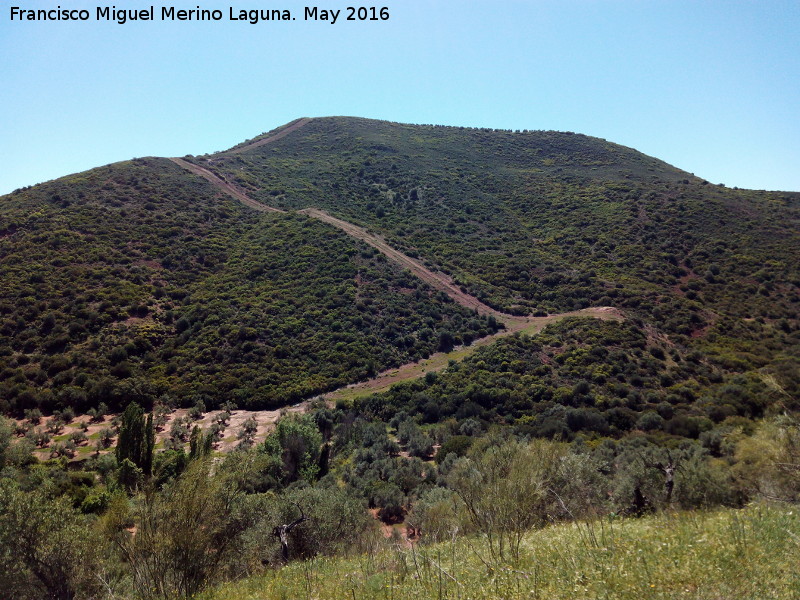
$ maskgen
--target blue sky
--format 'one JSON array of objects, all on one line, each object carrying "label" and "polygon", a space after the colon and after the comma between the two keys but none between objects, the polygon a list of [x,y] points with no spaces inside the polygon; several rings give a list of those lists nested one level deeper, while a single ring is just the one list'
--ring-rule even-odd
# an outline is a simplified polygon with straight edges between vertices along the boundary
[{"label": "blue sky", "polygon": [[[409,122],[521,129],[553,129],[586,133],[635,148],[718,184],[758,189],[800,190],[800,1],[631,0],[457,1],[381,0],[392,16],[385,22],[305,23],[302,8],[314,4],[289,0],[172,3],[176,8],[223,8],[226,20],[220,22],[126,23],[9,22],[10,4],[30,8],[87,8],[93,13],[97,3],[80,0],[12,0],[0,8],[0,193],[107,163],[145,155],[170,156],[218,151],[301,116],[349,115]],[[229,8],[288,8],[299,18],[295,22],[235,23],[226,21]],[[119,8],[168,7],[169,2],[118,0]],[[321,8],[345,9],[345,2],[315,5]]]}]

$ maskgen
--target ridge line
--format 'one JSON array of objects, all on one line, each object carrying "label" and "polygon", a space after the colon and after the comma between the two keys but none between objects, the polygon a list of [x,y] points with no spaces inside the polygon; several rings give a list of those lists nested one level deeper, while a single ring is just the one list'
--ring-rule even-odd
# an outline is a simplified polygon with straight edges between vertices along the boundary
[{"label": "ridge line", "polygon": [[221,152],[215,156],[236,154],[274,142],[284,137],[290,133],[299,129],[311,121],[313,119],[306,117],[300,119],[271,136],[257,140],[243,146]]}]

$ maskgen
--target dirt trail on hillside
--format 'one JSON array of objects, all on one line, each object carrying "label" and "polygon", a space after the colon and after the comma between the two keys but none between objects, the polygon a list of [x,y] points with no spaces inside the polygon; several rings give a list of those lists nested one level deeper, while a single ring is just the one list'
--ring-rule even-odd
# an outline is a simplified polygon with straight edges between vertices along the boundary
[{"label": "dirt trail on hillside", "polygon": [[[370,380],[344,387],[322,396],[328,400],[345,399],[385,390],[394,384],[422,377],[427,373],[444,369],[450,360],[461,360],[482,346],[490,344],[500,338],[516,333],[535,334],[549,324],[570,316],[584,316],[607,320],[623,321],[624,315],[613,307],[595,307],[543,317],[514,316],[497,310],[485,304],[475,297],[461,290],[448,275],[428,269],[419,261],[391,247],[384,239],[367,231],[363,228],[333,216],[323,210],[315,208],[305,208],[297,212],[324,222],[335,227],[375,248],[389,259],[412,273],[435,289],[440,290],[460,305],[476,311],[482,315],[492,315],[506,325],[504,330],[478,340],[470,346],[460,348],[448,353],[437,353],[424,360],[403,365],[383,372]],[[212,184],[249,206],[257,210],[285,213],[285,211],[265,205],[248,197],[244,191],[207,169],[178,158],[171,158],[172,161],[191,172],[204,178]],[[262,145],[285,135],[307,123],[311,119],[303,119],[273,136],[259,141],[253,145]],[[280,411],[258,411],[262,421],[259,425],[263,427],[275,422]],[[308,404],[302,403],[290,409],[304,412]],[[259,435],[265,435],[266,431],[260,428]]]},{"label": "dirt trail on hillside", "polygon": [[262,146],[271,143],[280,139],[302,127],[311,121],[311,118],[301,118],[296,122],[283,129],[277,133],[269,137],[260,139],[246,145],[234,149],[219,153],[221,155],[236,154]]},{"label": "dirt trail on hillside", "polygon": [[[611,307],[593,307],[585,309],[542,317],[515,317],[507,322],[507,328],[497,333],[477,340],[469,346],[457,348],[448,353],[440,352],[420,361],[409,363],[387,370],[368,380],[346,386],[319,396],[281,409],[252,411],[244,410],[234,410],[220,438],[214,445],[215,451],[225,453],[234,450],[239,443],[237,435],[247,419],[251,417],[256,420],[257,427],[253,443],[261,443],[273,429],[281,416],[292,413],[307,413],[316,399],[323,399],[331,405],[340,399],[349,402],[357,398],[386,391],[393,385],[421,378],[428,373],[441,371],[448,367],[451,360],[462,361],[481,347],[490,345],[499,339],[517,333],[536,334],[547,325],[572,316],[594,317],[603,320],[621,321],[625,318],[620,311]],[[90,423],[88,415],[80,415],[45,447],[35,449],[34,456],[43,461],[51,457],[52,447],[55,443],[65,441],[71,433],[79,430],[81,423],[86,423],[89,440],[80,444],[72,460],[77,461],[88,459],[95,451],[96,439],[101,429],[110,427],[114,415],[106,415],[100,423]],[[178,418],[187,419],[189,409],[177,409],[170,414],[164,427],[156,433],[157,448],[162,449],[167,441],[172,424]],[[197,426],[206,431],[210,428],[220,410],[206,412],[200,419],[189,421],[189,428]],[[44,418],[40,426],[43,430],[51,418]],[[101,455],[113,451],[114,444],[110,448],[100,451]],[[24,420],[16,419],[17,424],[22,425]]]},{"label": "dirt trail on hillside", "polygon": [[506,328],[498,333],[481,338],[469,346],[458,348],[450,352],[438,352],[423,360],[406,364],[384,371],[371,379],[350,385],[322,395],[327,401],[350,400],[362,396],[386,391],[395,384],[420,378],[431,372],[437,372],[446,368],[451,360],[461,361],[481,347],[489,345],[501,338],[520,333],[531,335],[536,334],[548,325],[569,317],[590,317],[602,320],[622,321],[624,317],[620,311],[612,307],[593,307],[584,309],[541,317],[511,317],[506,319]]},{"label": "dirt trail on hillside", "polygon": [[[594,307],[585,309],[542,317],[513,317],[507,320],[507,328],[495,334],[479,339],[469,346],[457,348],[447,353],[435,353],[426,359],[387,370],[368,380],[346,386],[325,394],[280,409],[255,411],[241,410],[233,411],[220,439],[214,445],[215,451],[225,453],[234,450],[239,443],[237,435],[247,419],[251,417],[256,420],[257,429],[253,439],[255,444],[263,442],[282,416],[291,413],[307,413],[315,400],[322,399],[331,405],[338,400],[351,401],[356,398],[386,391],[393,385],[423,377],[428,373],[444,370],[452,360],[461,361],[481,347],[489,345],[501,338],[517,333],[536,334],[547,325],[572,316],[594,317],[603,320],[623,321],[625,316],[614,307]],[[78,416],[45,446],[34,451],[34,456],[42,461],[49,459],[55,443],[64,441],[85,422],[88,440],[80,444],[71,460],[78,461],[85,460],[95,453],[95,443],[101,429],[111,427],[114,415],[108,414],[98,423],[91,423],[87,415]],[[172,424],[177,418],[186,419],[189,409],[176,409],[169,415],[165,426],[156,433],[157,449],[162,449],[167,441]],[[207,431],[214,422],[214,418],[221,410],[206,412],[200,419],[189,422],[190,429],[196,425]],[[113,452],[114,443],[110,448],[99,451],[100,455]],[[45,429],[50,418],[43,418],[40,428]],[[25,422],[21,419],[13,419],[19,426]]]},{"label": "dirt trail on hillside", "polygon": [[[363,228],[333,216],[323,210],[311,207],[297,212],[324,222],[341,230],[349,235],[366,243],[379,251],[389,259],[412,273],[435,289],[442,291],[453,300],[464,307],[475,310],[482,315],[492,315],[502,321],[510,331],[517,331],[536,321],[529,317],[520,317],[501,312],[485,304],[475,297],[465,292],[446,274],[433,271],[425,266],[419,261],[393,248],[382,238],[367,231]],[[193,173],[202,177],[218,188],[250,207],[263,212],[274,212],[285,213],[286,211],[266,205],[251,198],[241,189],[206,168],[179,158],[170,158],[174,163]],[[298,122],[278,134],[288,134],[290,129],[299,127],[306,123]],[[261,141],[266,142],[278,136],[274,136]]]},{"label": "dirt trail on hillside", "polygon": [[[316,208],[305,208],[298,212],[317,219],[336,227],[353,237],[361,240],[378,250],[394,262],[407,269],[434,288],[443,292],[460,305],[474,310],[483,315],[493,315],[507,323],[516,317],[500,312],[461,290],[448,275],[430,270],[419,261],[393,248],[378,236],[371,234],[361,227],[334,217],[326,212]],[[194,174],[201,176],[213,185],[250,207],[263,212],[287,212],[280,209],[274,208],[252,199],[245,192],[208,169],[179,158],[170,158],[171,161]],[[288,128],[280,133],[289,133]],[[262,141],[276,139],[272,137]]]},{"label": "dirt trail on hillside", "polygon": [[286,212],[280,209],[268,206],[250,198],[244,191],[207,169],[180,158],[173,157],[168,159],[190,172],[204,178],[216,187],[235,198],[244,204],[256,210],[263,212],[275,212],[282,213]]},{"label": "dirt trail on hillside", "polygon": [[330,224],[344,231],[349,235],[363,241],[378,250],[391,260],[405,268],[436,289],[442,291],[459,304],[474,310],[483,315],[493,315],[498,318],[505,320],[513,317],[494,309],[483,303],[478,299],[462,291],[448,275],[432,271],[426,267],[419,261],[391,247],[381,238],[368,232],[360,227],[332,216],[326,212],[315,208],[308,208],[297,211]]}]

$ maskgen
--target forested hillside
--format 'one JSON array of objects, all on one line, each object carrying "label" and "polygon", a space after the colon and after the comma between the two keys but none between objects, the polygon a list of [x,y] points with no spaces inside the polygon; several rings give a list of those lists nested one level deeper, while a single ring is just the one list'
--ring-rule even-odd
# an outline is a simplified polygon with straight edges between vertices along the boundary
[{"label": "forested hillside", "polygon": [[694,313],[703,318],[703,307],[745,317],[793,317],[796,307],[800,194],[738,190],[714,185],[629,148],[578,134],[536,131],[524,132],[412,125],[348,118],[315,118],[281,138],[264,145],[239,146],[237,150],[194,159],[227,176],[257,200],[282,208],[319,207],[385,234],[390,242],[447,270],[476,295],[498,307],[526,312],[537,310],[558,311],[611,302],[634,308],[679,312],[668,325],[676,332],[689,333],[693,328],[677,321]]},{"label": "forested hillside", "polygon": [[800,193],[726,189],[622,146],[576,134],[407,125],[350,118],[301,119],[215,155],[123,161],[0,197],[0,595],[26,599],[318,597],[398,598],[663,597],[796,597],[799,589],[789,557],[800,538],[795,507],[800,498]]},{"label": "forested hillside", "polygon": [[[730,189],[710,183],[628,148],[578,134],[534,131],[518,132],[398,124],[360,119],[328,118],[290,123],[291,133],[272,132],[228,152],[193,159],[218,171],[259,201],[287,209],[316,206],[383,234],[389,242],[451,274],[464,289],[499,309],[520,314],[542,314],[592,306],[616,306],[637,320],[638,345],[658,366],[659,376],[633,386],[641,395],[661,389],[694,399],[708,395],[709,384],[727,382],[728,375],[750,373],[758,383],[738,381],[734,386],[767,385],[763,397],[797,402],[798,356],[798,310],[800,306],[800,194]],[[588,356],[586,362],[601,370],[610,368],[603,352]],[[618,381],[617,390],[605,396],[624,399],[631,391]],[[524,361],[524,373],[534,368]],[[587,372],[584,385],[593,384]]]},{"label": "forested hillside", "polygon": [[496,331],[497,325],[460,307],[385,260],[379,253],[330,227],[303,216],[263,214],[248,209],[165,159],[139,159],[112,165],[11,194],[0,199],[0,264],[4,282],[0,306],[0,400],[3,412],[71,407],[80,412],[104,402],[116,410],[133,400],[149,406],[163,394],[190,406],[200,399],[210,408],[231,400],[246,409],[285,405],[419,358],[439,349],[441,337],[450,344]]},{"label": "forested hillside", "polygon": [[[106,167],[8,195],[0,206],[3,280],[1,347],[4,410],[71,405],[80,410],[109,399],[116,407],[134,399],[148,404],[166,392],[181,398],[200,394],[211,407],[227,400],[254,407],[286,404],[431,353],[443,339],[472,339],[492,331],[494,326],[450,304],[361,245],[330,228],[301,217],[254,214],[203,181],[160,159],[140,159]],[[391,244],[450,274],[469,292],[503,311],[540,314],[595,305],[614,305],[642,318],[671,344],[694,349],[738,371],[778,364],[790,370],[780,349],[791,347],[798,306],[798,195],[734,190],[713,185],[632,150],[587,136],[550,132],[517,132],[406,125],[357,119],[325,118],[302,121],[226,153],[194,159],[235,183],[255,200],[285,209],[319,207],[384,235]]]}]

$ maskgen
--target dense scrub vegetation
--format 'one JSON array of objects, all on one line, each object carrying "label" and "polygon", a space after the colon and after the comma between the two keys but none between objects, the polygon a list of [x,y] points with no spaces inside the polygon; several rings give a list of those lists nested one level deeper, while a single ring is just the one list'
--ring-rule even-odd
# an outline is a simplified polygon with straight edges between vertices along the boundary
[{"label": "dense scrub vegetation", "polygon": [[461,308],[389,263],[374,250],[305,216],[257,214],[218,194],[211,186],[162,159],[140,159],[84,173],[6,196],[0,204],[0,262],[4,284],[0,299],[0,411],[20,415],[27,409],[53,410],[71,407],[80,413],[103,402],[116,411],[133,399],[147,406],[164,394],[190,406],[200,399],[210,408],[231,400],[247,408],[285,405],[427,355],[441,348],[490,334],[498,325]]},{"label": "dense scrub vegetation", "polygon": [[[570,134],[419,127],[353,119],[315,119],[279,140],[236,153],[196,159],[265,203],[286,208],[318,207],[382,234],[394,245],[451,274],[466,289],[493,306],[524,315],[610,304],[624,311],[622,323],[566,318],[533,337],[515,334],[478,349],[459,363],[380,393],[331,406],[318,399],[286,412],[267,434],[250,412],[230,439],[221,439],[234,410],[282,407],[496,331],[498,323],[457,306],[346,234],[303,215],[254,213],[165,159],[136,159],[16,192],[0,199],[0,411],[18,420],[0,419],[0,592],[18,598],[89,598],[298,597],[654,597],[791,596],[799,591],[787,557],[800,535],[794,508],[744,508],[750,502],[796,503],[800,501],[798,195],[724,189],[605,141]],[[239,586],[210,591],[215,583],[254,576]],[[277,576],[274,568],[313,558]],[[754,584],[736,588],[737,575]],[[192,409],[169,417],[177,405]]]},{"label": "dense scrub vegetation", "polygon": [[[798,334],[769,333],[781,339],[783,351],[767,350],[761,360],[751,355],[751,369],[773,360],[778,366],[747,374],[736,373],[740,365],[711,352],[705,354],[669,342],[666,337],[647,334],[650,329],[641,322],[606,322],[589,319],[564,319],[535,337],[514,335],[479,349],[461,363],[452,363],[446,371],[410,383],[397,385],[388,392],[356,400],[356,408],[365,415],[389,420],[399,411],[419,416],[424,424],[451,420],[456,428],[470,421],[483,430],[495,423],[513,425],[519,434],[560,439],[618,437],[637,430],[702,440],[710,448],[716,448],[722,435],[744,419],[760,419],[768,408],[794,411],[798,410]],[[764,326],[756,323],[747,335],[743,331],[738,343],[757,345]]]},{"label": "dense scrub vegetation", "polygon": [[[286,405],[494,331],[495,325],[458,307],[385,262],[376,252],[313,220],[294,215],[255,214],[166,160],[138,158],[21,191],[3,198],[0,214],[0,261],[6,283],[0,302],[0,409],[20,415],[27,408],[84,410],[104,402],[116,411],[133,399],[147,406],[166,393],[183,405],[218,406],[228,401],[250,408]],[[318,206],[383,234],[392,244],[450,273],[470,292],[505,311],[535,313],[611,304],[642,320],[638,326],[667,356],[661,363],[671,369],[672,353],[685,358],[674,375],[685,382],[698,353],[703,356],[700,378],[745,376],[731,385],[750,386],[759,378],[778,396],[796,401],[796,385],[800,247],[797,194],[726,190],[626,148],[585,136],[552,132],[514,132],[396,124],[358,119],[316,118],[287,136],[259,147],[194,159],[233,181],[262,202],[287,208]],[[701,382],[694,396],[703,397],[708,386]]]},{"label": "dense scrub vegetation", "polygon": [[[642,593],[643,583],[674,591],[679,586],[696,585],[694,561],[710,571],[747,574],[760,568],[756,591],[787,599],[796,588],[790,550],[800,532],[794,509],[754,508],[742,513],[674,516],[675,509],[706,509],[718,506],[740,507],[753,500],[796,503],[800,498],[800,429],[796,420],[782,415],[757,423],[743,418],[720,440],[727,449],[719,458],[696,440],[639,433],[617,441],[567,443],[516,435],[512,427],[494,427],[486,434],[468,420],[455,432],[449,423],[424,427],[402,412],[389,423],[364,419],[352,411],[319,406],[312,414],[284,416],[264,443],[211,460],[203,431],[195,434],[188,454],[183,447],[156,454],[145,443],[154,424],[132,403],[121,423],[117,455],[100,453],[69,469],[64,459],[36,463],[23,442],[14,442],[11,424],[0,420],[0,589],[16,598],[191,598],[218,581],[258,576],[238,589],[293,587],[296,568],[283,575],[263,574],[292,561],[323,556],[359,556],[367,569],[348,581],[333,575],[334,561],[305,563],[307,597],[339,596],[344,584],[361,591],[391,587],[398,597],[413,597],[435,581],[451,594],[454,586],[483,586],[482,597],[528,597],[518,588],[536,564],[535,586],[554,586],[564,568],[581,564],[579,585],[588,594],[604,589],[625,598]],[[658,535],[660,550],[635,537],[669,522],[683,533]],[[387,525],[404,521],[412,546],[396,527],[387,541],[366,508]],[[663,511],[669,515],[639,524],[619,520]],[[573,534],[552,525],[574,521]],[[713,577],[720,590],[735,579]],[[139,452],[139,468],[130,458]]]},{"label": "dense scrub vegetation", "polygon": [[[449,272],[480,299],[505,309],[557,311],[611,303],[623,307],[674,312],[678,305],[683,314],[671,315],[670,331],[687,334],[698,327],[712,309],[741,316],[797,319],[799,195],[735,190],[713,185],[630,149],[598,139],[569,133],[499,131],[450,127],[416,126],[360,119],[317,118],[281,140],[235,154],[194,159],[226,175],[264,203],[289,208],[316,206],[385,234],[391,242]],[[690,313],[701,321],[688,322]]]},{"label": "dense scrub vegetation", "polygon": [[[259,147],[194,159],[225,175],[262,202],[287,208],[317,206],[383,234],[392,244],[450,273],[462,287],[491,305],[510,312],[539,314],[593,306],[614,306],[637,319],[638,339],[622,342],[624,353],[642,352],[623,375],[603,373],[625,359],[591,346],[592,356],[570,360],[587,366],[579,376],[532,381],[504,373],[502,387],[527,409],[558,392],[555,387],[579,387],[574,398],[554,401],[573,410],[614,411],[621,423],[607,426],[622,431],[631,427],[629,420],[665,401],[679,410],[666,411],[665,421],[703,416],[715,420],[736,414],[757,414],[767,403],[797,403],[798,341],[800,298],[800,198],[797,193],[739,190],[709,183],[635,151],[598,139],[569,133],[499,131],[450,127],[416,126],[360,119],[317,118],[285,137]],[[475,409],[463,407],[464,389],[434,387],[429,419],[437,419],[435,403],[446,406],[444,414]],[[710,414],[719,397],[737,395],[743,388],[763,406],[743,409],[736,398],[727,398]],[[503,398],[484,397],[482,410],[514,412]],[[508,350],[516,342],[505,342],[494,352],[511,354],[510,363],[536,351]],[[476,378],[476,360],[467,364],[461,377]],[[587,385],[603,388],[601,394],[579,391]],[[553,435],[565,417],[552,419]],[[705,405],[683,414],[695,400]],[[558,350],[543,359],[553,361]],[[594,422],[602,434],[606,425]]]},{"label": "dense scrub vegetation", "polygon": [[[789,599],[797,591],[790,558],[800,530],[795,516],[800,494],[800,426],[791,405],[774,401],[765,381],[735,375],[726,383],[724,369],[705,358],[687,359],[679,348],[667,348],[639,325],[567,318],[534,337],[512,336],[485,347],[442,373],[335,409],[318,400],[308,413],[285,413],[263,443],[214,457],[215,429],[194,429],[186,445],[178,439],[164,451],[155,451],[151,436],[163,413],[147,418],[135,403],[112,426],[118,441],[115,454],[98,449],[86,460],[70,463],[63,457],[40,463],[31,457],[33,442],[21,426],[0,420],[0,586],[20,598],[167,598],[271,596],[331,598],[354,592],[370,598],[379,592],[402,598],[437,596],[528,597],[531,590],[545,595],[571,581],[570,594],[630,598],[690,591],[691,598],[756,594]],[[789,506],[743,508],[753,501],[796,504]],[[219,581],[245,580],[213,591]],[[27,421],[43,419],[29,411]]]}]

